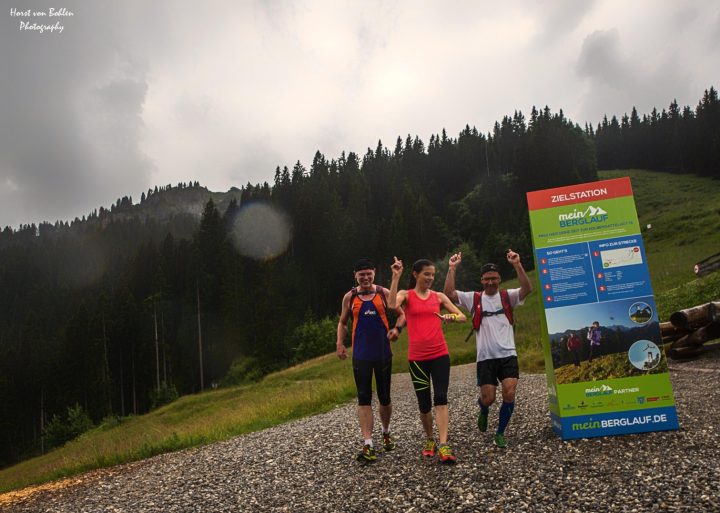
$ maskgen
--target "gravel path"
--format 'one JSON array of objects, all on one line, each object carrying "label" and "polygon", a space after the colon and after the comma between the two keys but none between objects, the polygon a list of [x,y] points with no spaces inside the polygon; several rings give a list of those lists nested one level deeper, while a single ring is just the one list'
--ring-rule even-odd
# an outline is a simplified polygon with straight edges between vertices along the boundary
[{"label": "gravel path", "polygon": [[27,495],[0,506],[0,512],[228,512],[232,511],[345,512],[393,511],[573,512],[720,511],[720,354],[670,365],[681,430],[676,431],[562,442],[549,428],[544,375],[528,375],[521,377],[515,411],[507,433],[511,446],[504,452],[491,445],[498,407],[492,408],[488,433],[477,432],[474,364],[452,368],[450,398],[450,438],[460,461],[450,468],[419,457],[422,437],[415,398],[407,375],[393,376],[394,413],[392,427],[400,445],[395,452],[380,454],[375,465],[361,466],[353,460],[360,443],[354,404],[345,405],[323,414],[211,445],[87,474],[68,485]]}]

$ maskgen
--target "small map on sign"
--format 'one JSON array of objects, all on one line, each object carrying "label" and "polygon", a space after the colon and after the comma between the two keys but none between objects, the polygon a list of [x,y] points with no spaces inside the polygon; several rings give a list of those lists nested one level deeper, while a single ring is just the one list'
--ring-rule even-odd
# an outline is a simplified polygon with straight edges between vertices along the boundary
[{"label": "small map on sign", "polygon": [[639,246],[602,251],[601,256],[603,268],[607,269],[617,267],[643,264],[643,259]]}]

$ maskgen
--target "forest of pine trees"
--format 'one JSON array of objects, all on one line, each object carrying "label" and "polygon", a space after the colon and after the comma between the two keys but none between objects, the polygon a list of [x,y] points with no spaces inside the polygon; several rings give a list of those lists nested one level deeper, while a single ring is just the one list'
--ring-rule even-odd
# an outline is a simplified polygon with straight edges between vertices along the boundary
[{"label": "forest of pine trees", "polygon": [[[425,143],[417,137],[398,138],[393,147],[379,143],[362,155],[351,152],[329,160],[318,151],[307,168],[298,161],[292,169],[277,167],[273,184],[248,185],[225,193],[211,193],[195,181],[148,190],[135,205],[129,196],[73,222],[45,223],[0,231],[0,465],[6,465],[48,449],[43,430],[79,407],[95,424],[108,417],[144,413],[168,399],[223,383],[231,366],[234,379],[255,379],[320,352],[331,352],[334,346],[310,348],[298,333],[298,326],[314,323],[333,328],[342,295],[353,285],[352,263],[360,257],[370,257],[379,264],[379,283],[387,283],[393,254],[409,262],[424,257],[439,260],[462,245],[470,261],[499,261],[508,246],[518,251],[530,267],[532,253],[525,196],[526,191],[596,180],[599,167],[633,166],[718,175],[719,115],[717,93],[711,87],[696,110],[673,108],[659,115],[606,120],[595,130],[581,128],[559,113],[533,108],[528,120],[520,111],[504,118],[486,135],[468,126],[454,139],[443,131]],[[286,213],[292,224],[292,239],[286,252],[274,259],[256,260],[240,255],[231,236],[242,207],[260,201]]]},{"label": "forest of pine trees", "polygon": [[693,173],[717,177],[720,169],[720,100],[716,89],[712,87],[706,91],[694,110],[688,106],[681,109],[675,100],[667,108],[658,113],[657,109],[640,117],[634,107],[630,115],[624,114],[619,120],[614,115],[609,122],[606,116],[594,131],[586,126],[586,131],[596,142],[598,169],[640,168],[679,173]]}]

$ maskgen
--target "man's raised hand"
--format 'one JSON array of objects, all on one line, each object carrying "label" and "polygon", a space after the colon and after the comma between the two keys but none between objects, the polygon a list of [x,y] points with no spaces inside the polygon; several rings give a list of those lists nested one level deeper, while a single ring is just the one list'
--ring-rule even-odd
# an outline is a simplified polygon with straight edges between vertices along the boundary
[{"label": "man's raised hand", "polygon": [[508,249],[506,257],[507,257],[508,262],[512,264],[513,265],[520,263],[520,258],[519,254],[515,252],[511,249]]},{"label": "man's raised hand", "polygon": [[449,267],[452,268],[456,268],[461,262],[462,258],[462,254],[463,253],[459,252],[457,253],[452,255],[449,260]]}]

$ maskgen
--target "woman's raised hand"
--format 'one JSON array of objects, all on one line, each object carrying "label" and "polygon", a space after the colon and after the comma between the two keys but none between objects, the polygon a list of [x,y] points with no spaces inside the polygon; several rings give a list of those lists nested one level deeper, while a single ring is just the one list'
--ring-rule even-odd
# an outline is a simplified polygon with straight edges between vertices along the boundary
[{"label": "woman's raised hand", "polygon": [[394,262],[391,266],[393,277],[397,277],[399,278],[403,271],[403,265],[401,260],[397,259],[397,257],[392,257],[394,258]]}]

